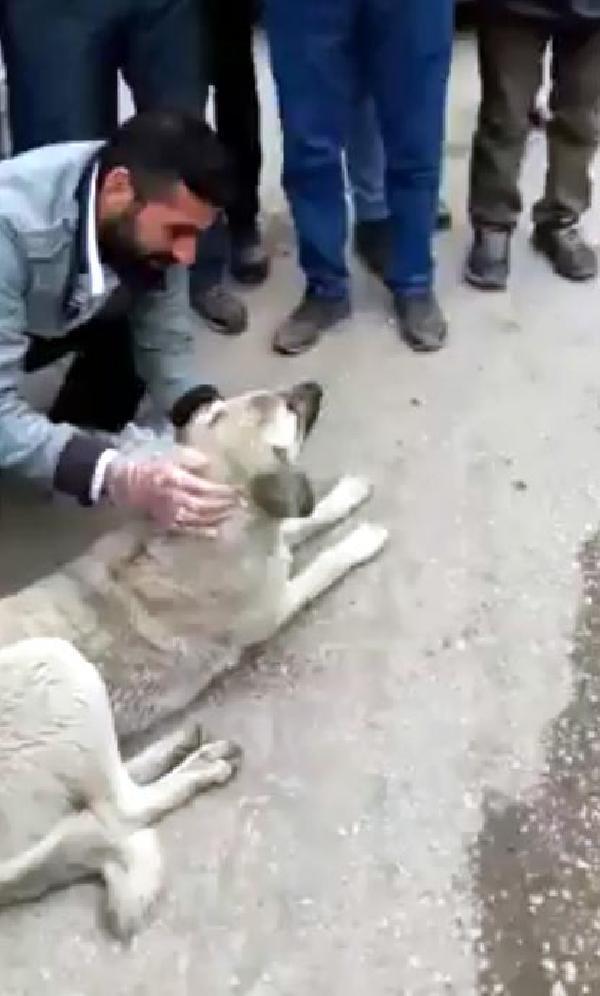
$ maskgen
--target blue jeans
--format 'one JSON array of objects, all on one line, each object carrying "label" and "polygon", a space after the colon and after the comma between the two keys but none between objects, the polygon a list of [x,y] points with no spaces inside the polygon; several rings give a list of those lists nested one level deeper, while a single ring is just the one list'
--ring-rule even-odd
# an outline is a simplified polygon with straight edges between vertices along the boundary
[{"label": "blue jeans", "polygon": [[389,216],[385,186],[385,156],[375,104],[371,97],[365,94],[355,104],[351,119],[346,151],[346,162],[351,194],[356,222],[365,222],[386,220]]},{"label": "blue jeans", "polygon": [[395,294],[420,293],[433,283],[432,241],[437,207],[445,114],[445,104],[453,31],[454,0],[265,0],[265,18],[279,100],[284,140],[284,182],[298,237],[300,263],[306,276],[308,293],[329,298],[345,298],[349,281],[345,255],[347,221],[341,156],[350,132],[351,110],[361,79],[376,102],[385,153],[386,196],[392,221],[392,250],[386,282]]},{"label": "blue jeans", "polygon": [[[0,36],[7,73],[10,123],[14,154],[49,143],[105,138],[117,127],[118,70],[122,72],[131,89],[137,111],[167,106],[202,114],[209,91],[197,0],[4,0],[0,5]],[[199,239],[200,251],[191,276],[196,285],[207,286],[220,281],[226,262],[226,238],[223,222]]]}]

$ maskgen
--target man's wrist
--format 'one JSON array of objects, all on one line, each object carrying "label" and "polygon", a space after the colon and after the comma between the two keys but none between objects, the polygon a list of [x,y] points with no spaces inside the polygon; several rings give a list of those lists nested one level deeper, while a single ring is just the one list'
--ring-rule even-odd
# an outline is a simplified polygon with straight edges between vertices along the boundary
[{"label": "man's wrist", "polygon": [[90,486],[90,500],[91,504],[96,505],[106,492],[105,487],[107,471],[110,466],[119,455],[116,449],[109,448],[103,451],[99,457],[95,467]]}]

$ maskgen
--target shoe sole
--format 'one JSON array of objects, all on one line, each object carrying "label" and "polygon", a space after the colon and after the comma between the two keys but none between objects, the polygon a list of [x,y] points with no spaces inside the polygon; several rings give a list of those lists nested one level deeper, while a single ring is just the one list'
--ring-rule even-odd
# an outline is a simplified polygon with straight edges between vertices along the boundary
[{"label": "shoe sole", "polygon": [[493,282],[480,277],[472,271],[467,268],[464,272],[464,279],[469,285],[477,289],[492,292],[501,292],[507,290],[508,278],[503,282]]},{"label": "shoe sole", "polygon": [[572,273],[568,273],[558,267],[555,261],[546,247],[538,243],[534,234],[531,240],[531,245],[537,253],[544,256],[556,274],[573,283],[582,283],[590,281],[598,277],[598,266],[592,271],[577,275]]},{"label": "shoe sole", "polygon": [[291,357],[301,355],[313,348],[317,345],[324,334],[337,328],[338,326],[351,317],[351,312],[349,309],[348,313],[335,320],[319,331],[314,339],[297,347],[289,346],[283,346],[274,341],[272,345],[273,351],[280,355]]},{"label": "shoe sole", "polygon": [[435,344],[426,345],[423,341],[414,339],[408,336],[400,329],[400,336],[403,342],[410,347],[412,351],[419,353],[433,353],[438,351],[444,347],[447,343],[448,337],[448,329],[446,328],[443,337]]},{"label": "shoe sole", "polygon": [[197,311],[199,318],[206,323],[210,330],[218,334],[229,337],[237,337],[241,335],[247,330],[248,324],[247,319],[243,325],[234,327],[224,324],[212,319]]}]

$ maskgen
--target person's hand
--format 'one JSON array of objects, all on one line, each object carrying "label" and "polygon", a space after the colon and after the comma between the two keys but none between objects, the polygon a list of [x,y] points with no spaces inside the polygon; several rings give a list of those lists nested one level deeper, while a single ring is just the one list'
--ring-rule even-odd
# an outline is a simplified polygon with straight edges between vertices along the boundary
[{"label": "person's hand", "polygon": [[164,529],[199,530],[212,535],[231,513],[238,503],[236,492],[228,486],[216,483],[201,475],[207,468],[207,460],[194,450],[179,448],[176,460],[165,456],[153,458],[129,458],[117,456],[107,467],[104,485],[106,495],[115,506],[145,513]]}]

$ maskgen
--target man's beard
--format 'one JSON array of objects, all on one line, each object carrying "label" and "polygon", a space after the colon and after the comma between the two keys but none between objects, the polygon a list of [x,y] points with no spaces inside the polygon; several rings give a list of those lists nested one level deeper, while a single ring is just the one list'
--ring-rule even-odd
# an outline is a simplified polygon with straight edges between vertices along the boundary
[{"label": "man's beard", "polygon": [[119,278],[127,287],[134,291],[147,291],[159,289],[164,285],[164,275],[167,268],[173,264],[174,260],[168,253],[150,253],[141,248],[137,240],[135,226],[137,211],[133,208],[118,216],[105,220],[99,229],[98,238],[101,259]]}]

